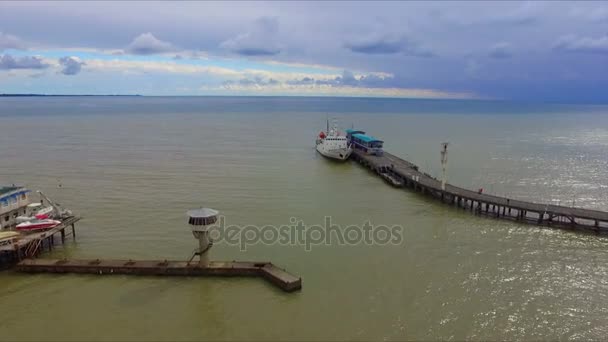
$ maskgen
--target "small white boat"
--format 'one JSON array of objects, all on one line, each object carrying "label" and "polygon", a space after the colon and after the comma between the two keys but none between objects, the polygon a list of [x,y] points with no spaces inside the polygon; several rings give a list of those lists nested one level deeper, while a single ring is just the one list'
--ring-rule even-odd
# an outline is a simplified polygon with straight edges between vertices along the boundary
[{"label": "small white boat", "polygon": [[[29,221],[38,219],[39,220],[52,218],[53,211],[53,207],[49,206],[36,211],[34,215],[32,216],[19,216],[15,219],[17,223],[21,223]],[[28,205],[28,210],[31,205],[33,208],[41,206],[40,205],[39,203],[33,203],[37,205],[36,206],[32,206],[32,204]]]},{"label": "small white boat", "polygon": [[344,161],[351,155],[352,149],[347,140],[346,136],[341,135],[334,123],[331,129],[329,127],[329,120],[327,123],[327,132],[320,132],[316,140],[316,150],[322,155],[328,158]]},{"label": "small white boat", "polygon": [[50,219],[33,219],[35,220],[28,221],[21,223],[16,226],[16,230],[21,231],[38,231],[50,229],[55,227],[62,223],[61,221]]}]

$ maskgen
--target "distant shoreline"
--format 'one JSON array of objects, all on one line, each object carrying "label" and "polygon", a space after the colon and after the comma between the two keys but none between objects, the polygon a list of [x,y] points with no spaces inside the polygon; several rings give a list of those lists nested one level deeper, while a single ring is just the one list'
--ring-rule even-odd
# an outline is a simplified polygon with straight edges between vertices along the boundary
[{"label": "distant shoreline", "polygon": [[152,95],[130,94],[37,94],[33,93],[31,94],[0,94],[0,98],[17,98],[40,97],[109,97],[116,98],[120,97],[124,98],[128,97],[147,98],[249,98],[264,99],[281,98],[304,99],[343,99],[366,100],[403,101],[422,101],[445,102],[489,102],[497,104],[505,103],[539,105],[574,105],[597,106],[607,106],[608,102],[572,102],[548,101],[515,100],[492,98],[460,99],[446,98],[416,98],[394,97],[360,96],[321,96],[299,95],[218,95]]},{"label": "distant shoreline", "polygon": [[65,95],[59,94],[0,94],[0,97],[139,97],[143,96],[138,94],[130,95],[103,95],[86,94],[82,95],[72,94],[63,94]]}]

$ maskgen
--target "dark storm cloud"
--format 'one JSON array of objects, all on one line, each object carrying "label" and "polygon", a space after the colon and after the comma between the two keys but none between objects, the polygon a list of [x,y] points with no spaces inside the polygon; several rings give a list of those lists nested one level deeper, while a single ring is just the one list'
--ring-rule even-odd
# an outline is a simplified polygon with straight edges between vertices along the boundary
[{"label": "dark storm cloud", "polygon": [[79,73],[80,73],[82,66],[86,64],[79,59],[75,57],[70,57],[66,56],[59,59],[59,62],[62,67],[61,73],[65,75],[75,75]]},{"label": "dark storm cloud", "polygon": [[3,70],[26,69],[44,69],[50,66],[40,58],[35,56],[25,56],[16,58],[10,55],[6,54],[0,57],[0,69]]},{"label": "dark storm cloud", "polygon": [[369,54],[388,54],[397,53],[402,50],[402,42],[398,41],[389,41],[381,39],[377,40],[370,41],[352,42],[347,42],[344,46],[354,52]]},{"label": "dark storm cloud", "polygon": [[246,56],[269,56],[278,54],[280,51],[280,49],[267,47],[268,48],[258,47],[237,47],[232,49],[232,51],[238,54]]},{"label": "dark storm cloud", "polygon": [[431,51],[422,47],[417,43],[403,36],[399,37],[393,37],[385,36],[383,37],[361,38],[351,41],[345,42],[344,47],[355,53],[368,54],[395,54],[400,53],[405,55],[421,57],[430,57],[434,55]]}]

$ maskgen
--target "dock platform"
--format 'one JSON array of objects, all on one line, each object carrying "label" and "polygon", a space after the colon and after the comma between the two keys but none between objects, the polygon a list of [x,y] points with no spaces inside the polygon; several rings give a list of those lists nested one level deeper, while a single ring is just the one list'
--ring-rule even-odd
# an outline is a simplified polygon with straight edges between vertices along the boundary
[{"label": "dock platform", "polygon": [[128,275],[159,276],[186,276],[261,277],[286,292],[301,290],[301,278],[295,276],[269,262],[218,261],[211,261],[208,266],[203,267],[195,263],[189,263],[185,261],[135,260],[98,260],[36,259],[26,259],[16,265],[15,270],[20,272],[31,273],[65,273],[107,275],[117,274]]},{"label": "dock platform", "polygon": [[81,220],[81,216],[72,216],[63,220],[61,224],[51,229],[42,232],[32,233],[23,233],[18,237],[14,243],[0,246],[0,269],[8,268],[26,258],[32,258],[36,257],[46,248],[51,251],[54,248],[56,235],[59,235],[59,240],[64,244],[66,237],[71,236],[74,240],[76,235],[75,228],[75,223]]},{"label": "dock platform", "polygon": [[445,203],[469,210],[476,214],[482,214],[493,217],[516,220],[533,224],[569,228],[573,228],[608,233],[608,212],[579,208],[537,203],[497,196],[474,191],[449,184],[442,190],[441,181],[423,172],[414,164],[384,151],[383,156],[369,155],[355,149],[351,155],[353,159],[382,177],[394,186],[405,187],[431,196]]}]

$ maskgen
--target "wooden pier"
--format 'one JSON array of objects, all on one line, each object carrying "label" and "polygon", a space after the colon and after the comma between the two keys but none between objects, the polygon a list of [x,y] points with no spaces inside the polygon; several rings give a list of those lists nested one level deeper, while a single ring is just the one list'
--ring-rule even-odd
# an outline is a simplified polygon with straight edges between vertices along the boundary
[{"label": "wooden pier", "polygon": [[477,192],[448,184],[442,189],[440,180],[420,171],[416,165],[386,152],[382,156],[368,155],[356,149],[350,157],[379,175],[390,184],[397,187],[406,187],[439,200],[444,203],[468,210],[476,214],[525,222],[532,224],[589,230],[597,232],[608,232],[608,212],[547,204],[535,203]]},{"label": "wooden pier", "polygon": [[185,261],[123,260],[78,260],[56,259],[26,259],[17,264],[15,268],[18,272],[33,273],[71,273],[80,274],[113,275],[174,276],[198,276],[245,277],[261,277],[286,292],[292,292],[301,289],[301,278],[295,276],[269,262],[212,261],[206,266],[200,266],[196,263],[190,263]]},{"label": "wooden pier", "polygon": [[13,267],[17,272],[32,273],[47,273],[64,274],[68,273],[83,274],[108,275],[114,274],[156,276],[211,276],[234,277],[261,277],[286,292],[301,290],[301,278],[295,276],[269,262],[224,261],[210,261],[207,266],[202,266],[195,262],[188,261],[146,260],[100,260],[36,259],[45,250],[51,251],[54,247],[56,240],[64,243],[67,236],[75,237],[75,223],[81,219],[80,217],[71,217],[64,220],[61,225],[43,232],[21,235],[13,244],[0,246],[0,270]]},{"label": "wooden pier", "polygon": [[[217,261],[211,261],[206,267],[190,261],[144,260],[99,260],[36,259],[45,249],[50,251],[54,248],[56,235],[60,235],[58,239],[63,244],[67,236],[76,237],[75,223],[82,218],[74,216],[66,219],[58,226],[43,232],[28,234],[22,234],[14,243],[0,246],[0,270],[13,267],[17,272],[32,273],[47,273],[64,274],[68,273],[83,274],[108,275],[113,274],[159,276],[188,276],[261,277],[286,292],[301,290],[301,278],[295,276],[269,262]],[[65,231],[71,226],[71,231]]]},{"label": "wooden pier", "polygon": [[28,234],[24,233],[12,244],[0,246],[0,269],[8,268],[22,260],[28,258],[36,258],[40,253],[46,249],[50,251],[54,248],[56,237],[62,244],[65,243],[66,237],[71,236],[74,240],[76,235],[75,228],[75,224],[82,218],[78,216],[74,216],[65,219],[61,224],[49,230],[41,232]]}]

